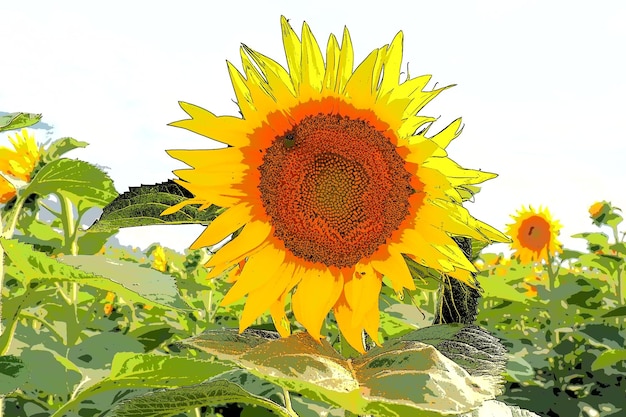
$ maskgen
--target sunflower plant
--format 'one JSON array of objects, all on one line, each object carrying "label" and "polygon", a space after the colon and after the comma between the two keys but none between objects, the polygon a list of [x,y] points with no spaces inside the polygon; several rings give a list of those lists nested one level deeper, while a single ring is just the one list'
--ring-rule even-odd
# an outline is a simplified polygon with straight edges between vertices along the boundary
[{"label": "sunflower plant", "polygon": [[[462,167],[449,158],[446,148],[463,130],[460,118],[435,133],[435,118],[421,115],[422,108],[448,87],[427,90],[431,76],[401,78],[403,35],[400,31],[388,45],[375,49],[356,67],[351,37],[346,28],[340,42],[331,34],[324,53],[306,22],[299,36],[284,17],[280,20],[287,67],[243,44],[241,49],[242,71],[227,63],[240,116],[219,116],[201,106],[179,102],[188,117],[170,124],[222,143],[219,149],[168,150],[169,155],[189,166],[175,171],[176,178],[166,183],[136,187],[110,201],[87,234],[111,234],[125,226],[196,223],[208,226],[190,246],[194,254],[185,260],[184,269],[205,265],[208,282],[203,288],[156,247],[150,274],[130,262],[79,254],[78,250],[50,252],[62,262],[32,254],[21,242],[5,244],[12,263],[24,265],[27,276],[36,278],[38,269],[56,270],[106,292],[93,299],[107,305],[106,320],[118,317],[114,304],[127,309],[128,332],[141,332],[132,321],[160,313],[167,322],[180,313],[194,321],[205,320],[205,326],[182,326],[190,337],[163,339],[158,348],[144,344],[145,351],[119,350],[110,360],[110,373],[105,378],[81,380],[67,400],[53,407],[53,416],[62,416],[96,394],[124,389],[147,389],[116,405],[112,413],[118,416],[144,415],[167,416],[192,410],[201,416],[203,407],[235,402],[262,407],[280,416],[298,416],[303,405],[331,415],[424,416],[465,416],[474,410],[505,409],[514,416],[521,412],[493,400],[503,386],[500,375],[507,357],[498,339],[473,324],[480,292],[474,262],[479,251],[490,242],[508,242],[506,235],[472,216],[463,204],[479,191],[479,184],[497,175]],[[381,332],[381,302],[405,303],[426,281],[438,292],[431,326],[404,326],[392,337]],[[237,326],[210,324],[214,293],[225,284],[229,290],[215,297],[220,309],[237,311]],[[185,287],[184,294],[208,295],[208,300],[182,300],[177,289]],[[89,329],[77,331],[76,345],[87,344]],[[154,294],[159,281],[168,294]],[[131,284],[129,276],[143,281]]]}]

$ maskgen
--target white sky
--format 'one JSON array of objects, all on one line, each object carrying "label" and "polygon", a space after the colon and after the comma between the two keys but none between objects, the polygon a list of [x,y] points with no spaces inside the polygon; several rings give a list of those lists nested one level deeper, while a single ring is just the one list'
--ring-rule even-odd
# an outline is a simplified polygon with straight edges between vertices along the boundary
[{"label": "white sky", "polygon": [[[166,124],[186,117],[176,102],[180,100],[200,105],[218,114],[238,114],[224,60],[240,65],[239,48],[241,42],[285,64],[278,18],[284,13],[299,34],[302,20],[307,20],[320,44],[325,45],[330,32],[340,37],[344,24],[350,29],[358,63],[374,48],[389,43],[400,29],[405,33],[404,60],[410,63],[411,76],[430,74],[438,85],[458,84],[424,108],[423,115],[441,116],[435,130],[462,115],[465,125],[464,133],[449,148],[450,157],[464,166],[499,173],[499,178],[486,182],[475,203],[467,205],[473,215],[502,230],[512,214],[524,204],[545,205],[564,226],[560,238],[569,248],[585,248],[582,240],[568,238],[571,234],[593,230],[586,210],[595,201],[605,199],[626,210],[626,150],[624,130],[626,103],[626,3],[621,0],[596,2],[580,1],[336,1],[295,2],[291,1],[112,1],[32,1],[0,2],[0,37],[3,45],[0,57],[0,111],[44,113],[43,121],[55,127],[50,138],[69,136],[91,143],[87,149],[73,151],[69,156],[106,166],[120,193],[130,186],[161,182],[173,177],[171,171],[185,165],[165,155],[165,149],[217,146],[201,136]],[[118,236],[120,242],[144,247],[155,240],[181,251],[195,240],[201,226],[155,227],[124,229]],[[36,138],[43,142],[47,138],[43,132]]]}]

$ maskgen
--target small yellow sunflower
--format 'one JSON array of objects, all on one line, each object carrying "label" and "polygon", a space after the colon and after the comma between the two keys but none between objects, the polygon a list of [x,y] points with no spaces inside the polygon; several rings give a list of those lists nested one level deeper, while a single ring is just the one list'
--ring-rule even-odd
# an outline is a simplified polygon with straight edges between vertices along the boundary
[{"label": "small yellow sunflower", "polygon": [[518,211],[517,216],[511,216],[516,223],[507,225],[506,234],[512,238],[511,248],[515,251],[514,255],[519,258],[521,263],[529,263],[535,261],[549,260],[549,256],[553,256],[557,253],[562,252],[561,244],[557,238],[562,227],[558,221],[552,219],[548,210],[540,207],[537,212],[530,205],[529,208]]},{"label": "small yellow sunflower", "polygon": [[325,58],[308,25],[304,22],[300,39],[283,16],[281,25],[288,70],[273,60],[243,45],[241,49],[243,75],[229,62],[228,68],[242,117],[218,116],[198,106],[181,102],[181,107],[192,118],[171,123],[228,145],[223,149],[171,150],[167,152],[193,168],[174,171],[180,184],[195,196],[162,213],[171,214],[187,204],[201,204],[201,209],[213,204],[227,208],[190,247],[195,249],[214,245],[243,227],[239,235],[220,249],[205,266],[212,268],[208,278],[217,276],[236,263],[243,267],[229,275],[234,284],[221,303],[226,305],[248,295],[240,323],[241,332],[268,308],[279,332],[284,336],[291,333],[284,309],[287,296],[297,287],[291,303],[296,318],[314,338],[320,339],[322,322],[331,309],[347,342],[362,352],[361,333],[365,329],[374,340],[378,340],[379,315],[378,300],[384,274],[390,279],[395,290],[416,289],[402,254],[473,286],[473,267],[450,236],[457,235],[487,241],[509,241],[502,233],[472,217],[462,204],[467,189],[497,175],[463,168],[448,158],[445,149],[460,133],[460,118],[435,135],[425,136],[434,118],[416,114],[445,88],[423,91],[431,76],[423,76],[400,81],[403,35],[400,31],[390,44],[374,50],[353,70],[353,49],[348,29],[344,29],[341,47],[332,34],[328,41]]},{"label": "small yellow sunflower", "polygon": [[155,249],[153,253],[154,259],[152,264],[152,268],[161,272],[165,272],[167,268],[167,261],[165,253],[163,247],[159,245]]},{"label": "small yellow sunflower", "polygon": [[[0,172],[23,181],[28,182],[31,178],[31,174],[39,161],[40,157],[40,150],[37,146],[34,137],[29,135],[26,129],[22,129],[22,133],[16,133],[14,138],[8,137],[14,149],[0,146]],[[0,175],[0,203],[5,203],[12,199],[16,194],[16,189],[4,176]]]}]

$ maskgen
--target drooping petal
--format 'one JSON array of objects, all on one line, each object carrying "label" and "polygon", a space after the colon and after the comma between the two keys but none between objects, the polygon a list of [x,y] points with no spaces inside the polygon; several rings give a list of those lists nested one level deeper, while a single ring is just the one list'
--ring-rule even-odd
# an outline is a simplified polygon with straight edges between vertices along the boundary
[{"label": "drooping petal", "polygon": [[273,245],[267,245],[253,255],[249,257],[237,280],[222,300],[221,305],[227,305],[241,298],[245,295],[258,288],[263,286],[273,277],[275,272],[280,268],[281,264],[285,257],[285,253],[283,249],[277,248]]},{"label": "drooping petal", "polygon": [[[292,280],[295,267],[294,263],[283,263],[265,283],[257,288],[250,291],[239,323],[240,331],[242,331],[251,325],[263,312],[267,311],[270,307],[286,290],[288,285]],[[270,275],[270,272],[263,272],[263,275]],[[260,251],[257,256],[264,256]]]},{"label": "drooping petal", "polygon": [[240,203],[230,208],[221,214],[211,222],[198,238],[191,244],[190,249],[197,249],[212,246],[220,242],[240,228],[251,220],[251,208],[249,204],[245,203]]},{"label": "drooping petal", "polygon": [[321,269],[313,268],[302,272],[302,278],[292,298],[292,308],[297,320],[305,327],[312,337],[319,340],[321,336],[320,330],[325,317],[336,302],[340,295],[343,287],[343,279],[342,275],[335,276],[326,268]]}]

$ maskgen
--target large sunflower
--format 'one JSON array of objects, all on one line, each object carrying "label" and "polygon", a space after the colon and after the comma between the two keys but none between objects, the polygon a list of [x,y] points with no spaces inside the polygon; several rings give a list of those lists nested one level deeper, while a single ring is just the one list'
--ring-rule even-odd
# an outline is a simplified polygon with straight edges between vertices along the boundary
[{"label": "large sunflower", "polygon": [[[34,137],[29,135],[27,129],[22,129],[22,133],[16,133],[14,138],[8,137],[14,149],[0,146],[0,172],[25,182],[30,181],[32,173],[40,159],[41,153],[35,141]],[[2,175],[0,175],[0,203],[5,203],[12,199],[16,194],[16,188]]]},{"label": "large sunflower", "polygon": [[562,227],[558,221],[552,219],[550,214],[547,208],[535,210],[530,205],[529,208],[518,211],[517,216],[510,216],[516,221],[512,224],[507,225],[506,233],[512,238],[511,248],[515,251],[515,255],[523,263],[529,263],[535,261],[549,261],[549,258],[562,251],[561,243],[556,239]]},{"label": "large sunflower", "polygon": [[171,150],[167,153],[193,167],[173,172],[180,178],[177,182],[193,193],[194,197],[162,213],[171,214],[187,204],[216,205],[229,208],[208,226],[190,248],[206,247],[218,243],[243,226],[239,235],[220,249],[206,265],[212,268],[209,277],[217,276],[236,263],[244,264],[242,269],[232,276],[235,283],[223,300],[224,305],[248,295],[239,325],[242,331],[268,308],[279,332],[284,336],[290,333],[284,310],[285,298],[297,286],[291,302],[295,318],[318,340],[323,320],[331,309],[346,340],[360,351],[363,328],[377,341],[379,318],[378,300],[383,274],[390,279],[395,290],[416,288],[402,254],[473,286],[472,272],[476,271],[450,236],[459,235],[486,241],[509,241],[502,233],[472,217],[461,204],[465,187],[493,178],[496,174],[464,169],[448,158],[444,148],[460,134],[460,118],[432,137],[425,136],[434,118],[416,114],[445,88],[423,92],[430,75],[400,81],[403,35],[400,31],[390,44],[374,50],[353,71],[353,49],[348,30],[344,30],[341,46],[331,34],[324,57],[307,23],[303,24],[301,40],[283,16],[281,26],[288,68],[242,44],[243,75],[229,62],[228,68],[242,117],[218,116],[190,103],[179,103],[191,118],[171,123],[229,145],[225,148],[209,150]]}]

